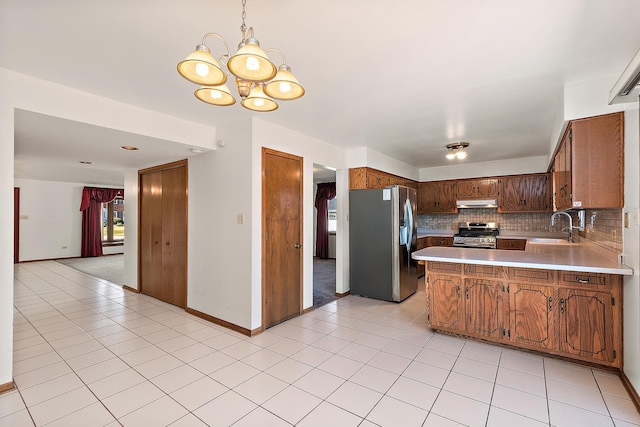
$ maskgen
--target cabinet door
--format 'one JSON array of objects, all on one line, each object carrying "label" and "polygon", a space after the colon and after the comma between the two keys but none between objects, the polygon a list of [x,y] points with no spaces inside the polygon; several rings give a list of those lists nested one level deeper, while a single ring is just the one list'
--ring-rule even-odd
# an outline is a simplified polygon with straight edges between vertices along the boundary
[{"label": "cabinet door", "polygon": [[465,279],[465,297],[466,331],[478,337],[503,338],[505,333],[505,308],[508,308],[508,299],[503,298],[503,286],[502,282],[471,278]]},{"label": "cabinet door", "polygon": [[439,211],[438,207],[439,203],[440,197],[439,198],[440,187],[439,183],[427,182],[422,186],[424,205],[424,213],[438,213]]},{"label": "cabinet door", "polygon": [[499,189],[498,180],[494,178],[487,178],[483,179],[478,179],[476,182],[476,194],[478,198],[494,198],[498,197]]},{"label": "cabinet door", "polygon": [[522,176],[512,176],[508,177],[500,178],[499,210],[502,212],[519,212],[524,211],[525,208],[523,202],[522,204],[523,199],[522,195],[524,186]]},{"label": "cabinet door", "polygon": [[456,276],[438,275],[429,274],[428,288],[429,300],[429,304],[428,325],[436,329],[442,329],[457,332],[464,332],[465,328],[464,317],[464,306],[462,297],[461,278]]},{"label": "cabinet door", "polygon": [[456,182],[456,190],[457,194],[460,199],[473,199],[476,195],[476,190],[475,188],[476,180],[462,180]]},{"label": "cabinet door", "polygon": [[456,200],[456,186],[455,182],[441,182],[440,189],[439,212],[444,213],[457,213]]},{"label": "cabinet door", "polygon": [[623,141],[624,129],[623,121],[624,113],[614,113],[601,116],[578,120],[571,123],[572,134],[571,143],[572,198],[570,207],[577,208],[620,208],[624,206],[624,177],[623,173],[624,165],[624,145]]},{"label": "cabinet door", "polygon": [[619,352],[619,349],[614,348],[613,302],[611,293],[569,289],[559,289],[559,296],[560,315],[559,324],[560,328],[559,350],[573,357],[593,360],[597,362],[612,363]]},{"label": "cabinet door", "polygon": [[428,245],[431,246],[438,246],[453,247],[453,237],[440,237],[432,236],[428,238]]},{"label": "cabinet door", "polygon": [[554,288],[530,284],[516,284],[510,283],[510,341],[515,344],[534,348],[555,349],[557,332],[555,323],[558,302],[554,300]]},{"label": "cabinet door", "polygon": [[428,212],[427,189],[427,183],[418,183],[417,190],[417,214],[424,214]]}]

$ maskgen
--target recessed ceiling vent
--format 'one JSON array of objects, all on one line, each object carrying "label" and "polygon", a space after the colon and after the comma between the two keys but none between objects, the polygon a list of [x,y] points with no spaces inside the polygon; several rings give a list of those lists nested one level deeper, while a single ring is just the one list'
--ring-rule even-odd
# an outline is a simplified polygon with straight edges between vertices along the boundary
[{"label": "recessed ceiling vent", "polygon": [[618,80],[610,92],[609,100],[609,104],[632,102],[637,102],[640,94],[640,49],[635,55]]}]

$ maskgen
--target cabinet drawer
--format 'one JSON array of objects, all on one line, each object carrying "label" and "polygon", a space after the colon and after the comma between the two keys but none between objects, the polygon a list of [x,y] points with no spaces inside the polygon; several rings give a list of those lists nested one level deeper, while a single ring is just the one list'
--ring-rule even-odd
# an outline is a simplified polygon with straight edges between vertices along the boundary
[{"label": "cabinet drawer", "polygon": [[610,287],[617,276],[600,273],[590,273],[571,271],[559,271],[560,284],[590,288],[610,288]]},{"label": "cabinet drawer", "polygon": [[429,261],[427,265],[427,270],[430,272],[436,272],[449,273],[462,274],[462,265],[463,264],[432,261]]},{"label": "cabinet drawer", "polygon": [[478,277],[485,278],[506,278],[504,268],[500,266],[481,265],[471,264],[465,264],[464,269],[465,275]]},{"label": "cabinet drawer", "polygon": [[541,283],[548,284],[556,283],[556,270],[525,269],[527,268],[508,268],[508,278],[515,281],[527,283]]},{"label": "cabinet drawer", "polygon": [[525,250],[526,244],[526,239],[510,239],[498,238],[497,241],[497,249],[508,250]]},{"label": "cabinet drawer", "polygon": [[428,245],[431,246],[447,246],[452,247],[453,245],[453,237],[436,237],[432,236],[428,238]]}]

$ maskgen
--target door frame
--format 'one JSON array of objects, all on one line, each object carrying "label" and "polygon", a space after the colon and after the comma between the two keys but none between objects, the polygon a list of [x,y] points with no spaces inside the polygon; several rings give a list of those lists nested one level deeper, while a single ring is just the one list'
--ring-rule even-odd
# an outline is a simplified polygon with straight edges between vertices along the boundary
[{"label": "door frame", "polygon": [[262,254],[261,259],[261,276],[262,280],[261,289],[262,294],[261,301],[261,326],[260,330],[266,330],[266,265],[269,260],[266,251],[266,244],[264,239],[266,227],[266,189],[266,175],[265,162],[266,156],[271,155],[287,158],[298,162],[301,176],[299,188],[300,210],[300,220],[299,227],[301,250],[299,270],[300,271],[299,284],[300,288],[299,315],[303,314],[304,290],[304,257],[305,253],[304,236],[304,219],[303,215],[304,211],[304,166],[304,161],[303,157],[263,147],[262,148],[261,165],[262,181],[262,192],[261,235],[261,250]]},{"label": "door frame", "polygon": [[[154,173],[176,168],[185,167],[187,196],[188,201],[188,159],[185,159],[165,164],[138,170],[138,193],[137,197],[138,205],[137,219],[138,223],[137,238],[137,292],[143,293],[141,277],[142,273],[141,241],[142,225],[142,211],[141,207],[142,199],[142,176],[148,174]],[[186,258],[188,262],[188,204],[185,206],[186,214],[185,232]],[[188,269],[185,276],[184,305],[182,308],[186,309],[188,300]]]},{"label": "door frame", "polygon": [[14,264],[19,263],[19,242],[20,208],[20,187],[14,187]]}]

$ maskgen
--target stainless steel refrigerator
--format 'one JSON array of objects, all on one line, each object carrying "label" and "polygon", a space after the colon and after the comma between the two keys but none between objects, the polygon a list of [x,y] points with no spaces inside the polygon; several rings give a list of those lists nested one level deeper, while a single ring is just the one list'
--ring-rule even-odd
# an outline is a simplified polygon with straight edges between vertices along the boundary
[{"label": "stainless steel refrigerator", "polygon": [[416,250],[417,236],[417,217],[416,213],[417,193],[415,189],[402,186],[394,186],[381,189],[351,190],[349,202],[350,264],[350,294],[390,301],[401,301],[413,294],[417,289],[417,261],[411,258],[411,253]]}]

